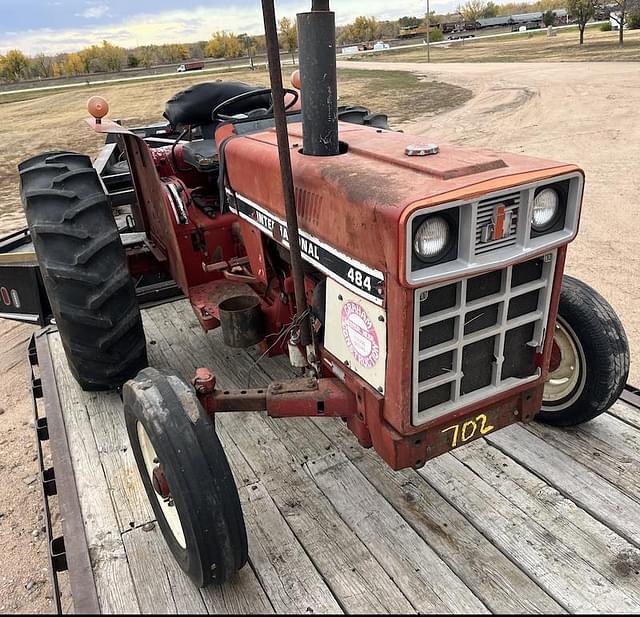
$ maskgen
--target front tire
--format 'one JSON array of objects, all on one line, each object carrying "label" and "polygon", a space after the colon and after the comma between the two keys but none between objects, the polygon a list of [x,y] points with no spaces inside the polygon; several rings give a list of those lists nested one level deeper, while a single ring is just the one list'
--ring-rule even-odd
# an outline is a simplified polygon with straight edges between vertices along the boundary
[{"label": "front tire", "polygon": [[146,344],[141,317],[125,254],[108,199],[88,156],[68,152],[50,152],[32,158],[19,165],[22,201],[46,291],[72,373],[84,390],[105,390],[118,387],[147,365]]},{"label": "front tire", "polygon": [[246,531],[239,497],[227,459],[212,422],[200,404],[193,389],[174,372],[162,372],[148,367],[123,386],[123,394],[126,425],[134,456],[155,515],[166,542],[175,559],[196,585],[202,587],[212,583],[221,584],[246,564],[248,556]]},{"label": "front tire", "polygon": [[558,316],[555,327],[551,367],[545,386],[542,409],[536,417],[537,421],[556,426],[572,426],[591,420],[609,409],[621,394],[628,377],[630,358],[628,341],[622,324],[613,309],[605,299],[588,285],[570,276],[564,276],[562,285]]}]

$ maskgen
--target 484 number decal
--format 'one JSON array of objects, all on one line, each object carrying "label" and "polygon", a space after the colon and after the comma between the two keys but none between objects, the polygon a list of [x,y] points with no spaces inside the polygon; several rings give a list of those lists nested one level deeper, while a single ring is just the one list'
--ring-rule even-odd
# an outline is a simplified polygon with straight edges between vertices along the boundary
[{"label": "484 number decal", "polygon": [[352,267],[347,271],[347,278],[351,283],[357,287],[365,290],[371,293],[372,289],[371,276],[364,274],[359,270],[357,270]]}]

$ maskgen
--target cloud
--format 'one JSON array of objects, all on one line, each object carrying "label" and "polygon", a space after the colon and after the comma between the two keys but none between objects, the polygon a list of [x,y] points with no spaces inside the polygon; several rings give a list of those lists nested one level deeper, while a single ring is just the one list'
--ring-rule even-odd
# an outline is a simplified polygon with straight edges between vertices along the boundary
[{"label": "cloud", "polygon": [[82,11],[74,15],[87,19],[96,19],[104,17],[110,14],[108,5],[100,3],[93,3],[89,2],[87,7]]},{"label": "cloud", "polygon": [[[81,27],[54,30],[46,28],[2,35],[0,45],[0,54],[10,49],[18,48],[29,54],[70,52],[105,39],[114,44],[126,47],[141,45],[208,40],[214,31],[225,30],[240,33],[258,34],[264,31],[261,12],[257,1],[252,9],[231,4],[223,7],[199,6],[183,10],[179,9],[132,15],[122,19],[113,19]],[[333,5],[338,25],[349,23],[358,15],[374,16],[379,19],[395,19],[403,15],[421,14],[421,3],[414,0],[400,0],[393,2],[386,0],[343,0],[339,3],[334,0]],[[309,9],[310,0],[283,0],[278,3],[278,16],[290,16]],[[456,0],[431,0],[431,10],[446,11],[456,4]],[[108,5],[92,3],[84,11],[86,19],[103,18],[106,14],[97,15],[94,11],[89,17],[88,12],[93,10],[108,9]]]}]

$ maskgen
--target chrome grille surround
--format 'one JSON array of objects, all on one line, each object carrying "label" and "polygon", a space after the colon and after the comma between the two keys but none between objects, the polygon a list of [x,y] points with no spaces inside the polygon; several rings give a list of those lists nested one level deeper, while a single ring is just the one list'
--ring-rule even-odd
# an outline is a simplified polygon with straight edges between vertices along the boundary
[{"label": "chrome grille surround", "polygon": [[[551,297],[557,252],[552,251],[541,256],[481,274],[442,284],[435,284],[416,289],[414,293],[414,311],[412,389],[412,424],[418,426],[457,409],[539,378],[541,369],[534,367],[535,355],[543,347]],[[437,305],[434,312],[425,311],[429,303]],[[523,366],[522,361],[529,361],[528,366]]]},{"label": "chrome grille surround", "polygon": [[[577,233],[584,181],[582,174],[575,172],[481,196],[474,200],[453,201],[417,210],[410,215],[405,224],[406,241],[405,252],[405,270],[406,282],[412,286],[424,286],[434,283],[506,266],[561,246],[571,241]],[[413,248],[412,225],[415,218],[457,208],[459,214],[458,237],[458,252],[454,260],[433,265],[427,264],[417,269],[413,269]],[[536,237],[531,237],[531,216],[536,188],[565,180],[569,180],[569,186],[564,227],[557,231]],[[478,234],[491,208],[500,203],[505,203],[506,210],[511,209],[508,203],[512,199],[516,201],[510,236],[502,240],[483,244],[478,244]]]}]

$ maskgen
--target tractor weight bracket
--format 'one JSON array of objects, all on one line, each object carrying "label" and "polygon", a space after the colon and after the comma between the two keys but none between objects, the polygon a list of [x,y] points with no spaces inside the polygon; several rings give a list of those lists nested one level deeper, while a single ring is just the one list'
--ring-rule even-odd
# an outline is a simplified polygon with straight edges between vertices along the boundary
[{"label": "tractor weight bracket", "polygon": [[209,415],[213,416],[218,413],[231,412],[266,411],[270,417],[339,417],[348,418],[357,415],[357,403],[355,395],[337,378],[323,378],[307,377],[273,382],[266,388],[224,390],[216,388],[216,377],[207,369],[199,368],[196,373],[193,384],[200,402]]}]

